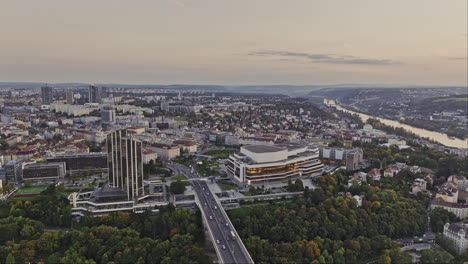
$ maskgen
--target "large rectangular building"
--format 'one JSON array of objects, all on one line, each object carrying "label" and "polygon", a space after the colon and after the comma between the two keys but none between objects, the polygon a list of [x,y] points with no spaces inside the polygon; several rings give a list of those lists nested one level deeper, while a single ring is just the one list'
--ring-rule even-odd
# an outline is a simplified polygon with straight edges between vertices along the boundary
[{"label": "large rectangular building", "polygon": [[48,162],[44,163],[40,163],[26,164],[23,169],[23,181],[29,180],[36,181],[48,181],[53,180],[57,181],[65,176],[66,171],[65,166],[66,168],[65,162]]},{"label": "large rectangular building", "polygon": [[153,143],[149,148],[156,152],[158,156],[161,160],[170,160],[180,156],[180,149],[178,145],[169,145],[158,143]]},{"label": "large rectangular building", "polygon": [[94,172],[103,171],[107,171],[108,166],[107,161],[107,153],[98,152],[100,153],[82,153],[70,154],[58,155],[51,158],[47,158],[47,162],[65,162],[66,166],[66,170],[68,175],[78,174],[84,172],[89,172],[96,171]]},{"label": "large rectangular building", "polygon": [[107,135],[107,140],[109,179],[109,185],[114,188],[119,189],[126,192],[128,200],[132,200],[143,195],[144,195],[143,161],[142,142],[129,136],[127,130],[118,130]]},{"label": "large rectangular building", "polygon": [[346,153],[346,166],[347,170],[352,171],[359,169],[363,162],[363,153],[362,149],[358,148],[356,148],[351,150]]},{"label": "large rectangular building", "polygon": [[240,153],[231,155],[227,163],[228,170],[234,177],[237,180],[248,185],[255,184],[261,184],[267,182],[280,182],[295,178],[315,176],[321,175],[323,166],[319,158],[317,149],[298,145],[288,144],[286,145],[252,145],[240,147]]}]

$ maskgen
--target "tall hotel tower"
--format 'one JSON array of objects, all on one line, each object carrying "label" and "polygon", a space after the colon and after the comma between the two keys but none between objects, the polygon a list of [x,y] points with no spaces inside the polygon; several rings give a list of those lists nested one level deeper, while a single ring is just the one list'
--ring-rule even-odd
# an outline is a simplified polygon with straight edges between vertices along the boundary
[{"label": "tall hotel tower", "polygon": [[41,90],[42,104],[45,105],[51,105],[49,104],[53,103],[53,88],[48,86],[43,86],[42,88],[41,86]]},{"label": "tall hotel tower", "polygon": [[109,185],[115,188],[119,188],[126,192],[128,200],[132,200],[143,195],[144,193],[143,165],[142,146],[142,142],[134,139],[130,136],[127,135],[127,130],[117,130],[107,135],[107,141],[109,177]]}]

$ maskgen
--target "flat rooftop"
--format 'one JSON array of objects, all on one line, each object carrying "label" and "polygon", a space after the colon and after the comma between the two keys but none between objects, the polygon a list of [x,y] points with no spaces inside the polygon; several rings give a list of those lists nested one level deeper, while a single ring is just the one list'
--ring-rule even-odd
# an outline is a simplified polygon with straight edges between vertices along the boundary
[{"label": "flat rooftop", "polygon": [[285,150],[284,148],[275,146],[261,145],[250,145],[242,147],[250,152],[259,153],[277,152]]}]

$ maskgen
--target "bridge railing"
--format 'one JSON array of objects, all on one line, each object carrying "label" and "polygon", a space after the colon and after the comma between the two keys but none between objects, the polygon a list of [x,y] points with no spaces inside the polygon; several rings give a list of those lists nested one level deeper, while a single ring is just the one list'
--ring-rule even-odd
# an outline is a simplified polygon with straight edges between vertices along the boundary
[{"label": "bridge railing", "polygon": [[[195,195],[195,199],[196,203],[199,207],[206,226],[207,226],[208,232],[213,243],[216,241],[213,234],[208,221],[209,221],[203,209],[202,208],[201,202],[199,200],[197,195]],[[214,246],[216,253],[220,262],[221,263],[225,263],[221,252],[219,248],[220,247]]]}]

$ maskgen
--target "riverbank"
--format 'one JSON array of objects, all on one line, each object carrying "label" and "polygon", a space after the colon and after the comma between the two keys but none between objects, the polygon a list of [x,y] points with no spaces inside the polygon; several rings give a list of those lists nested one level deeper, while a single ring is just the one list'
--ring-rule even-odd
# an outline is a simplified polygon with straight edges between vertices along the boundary
[{"label": "riverbank", "polygon": [[399,127],[409,131],[423,138],[427,138],[434,141],[439,143],[447,147],[460,148],[468,148],[468,138],[464,139],[451,138],[446,134],[434,131],[432,131],[416,127],[393,120],[377,117],[349,110],[340,106],[336,104],[334,100],[324,100],[324,104],[329,106],[334,107],[338,110],[352,114],[356,114],[365,122],[370,118],[379,120],[383,124],[395,127]]}]

